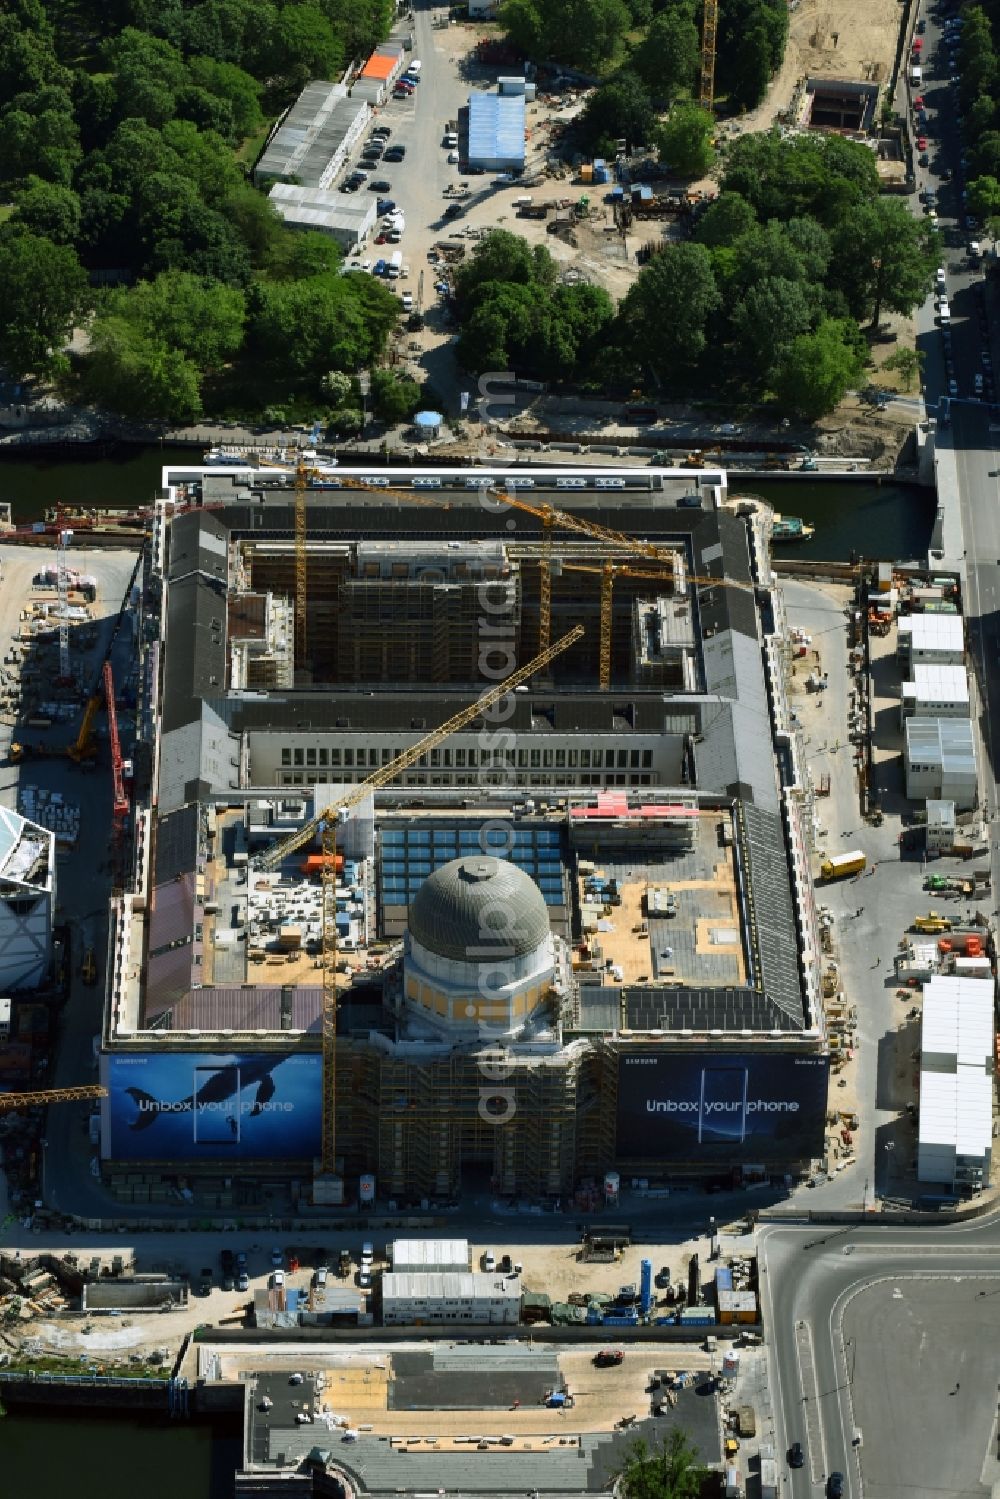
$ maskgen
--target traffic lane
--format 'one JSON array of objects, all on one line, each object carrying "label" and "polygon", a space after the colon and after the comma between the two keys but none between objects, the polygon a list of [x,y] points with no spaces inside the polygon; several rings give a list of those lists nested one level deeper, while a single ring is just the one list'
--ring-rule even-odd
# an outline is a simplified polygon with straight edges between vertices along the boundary
[{"label": "traffic lane", "polygon": [[[797,1232],[799,1254],[787,1238],[769,1242],[764,1254],[768,1268],[764,1316],[776,1397],[774,1404],[776,1436],[786,1460],[789,1444],[798,1440],[806,1447],[810,1401],[820,1424],[821,1440],[819,1452],[809,1452],[804,1470],[788,1470],[787,1487],[800,1499],[813,1492],[809,1469],[814,1465],[827,1477],[832,1470],[844,1473],[846,1493],[860,1492],[857,1449],[853,1445],[854,1430],[868,1419],[856,1413],[863,1408],[850,1400],[847,1358],[841,1321],[845,1308],[871,1285],[892,1277],[903,1280],[929,1276],[951,1278],[983,1277],[998,1286],[995,1251],[976,1244],[944,1244],[928,1253],[911,1240],[897,1249],[907,1251],[898,1266],[886,1264],[891,1248],[878,1233],[861,1254],[849,1236],[841,1238],[837,1246],[806,1239]],[[804,1326],[810,1331],[813,1372],[808,1390],[803,1390],[796,1328]],[[901,1362],[897,1373],[896,1398],[905,1399],[908,1368]],[[822,1257],[801,1257],[808,1243],[823,1250]],[[985,1234],[997,1238],[996,1222],[982,1226]]]},{"label": "traffic lane", "polygon": [[865,1485],[884,1499],[934,1499],[942,1493],[977,1493],[996,1412],[997,1388],[994,1348],[1000,1331],[1000,1282],[995,1278],[926,1278],[909,1275],[887,1279],[856,1294],[843,1309],[840,1395],[862,1433],[860,1463]]}]

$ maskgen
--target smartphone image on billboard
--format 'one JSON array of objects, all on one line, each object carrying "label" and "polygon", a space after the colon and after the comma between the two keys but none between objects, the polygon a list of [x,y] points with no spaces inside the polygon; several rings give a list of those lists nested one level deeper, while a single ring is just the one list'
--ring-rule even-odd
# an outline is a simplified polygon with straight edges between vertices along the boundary
[{"label": "smartphone image on billboard", "polygon": [[748,1091],[748,1069],[744,1067],[707,1067],[702,1069],[699,1115],[699,1143],[729,1142],[735,1144],[744,1143],[746,1131],[746,1110]]},{"label": "smartphone image on billboard", "polygon": [[240,1139],[240,1114],[239,1110],[240,1070],[238,1066],[195,1065],[194,1072],[193,1113],[194,1119],[194,1142],[199,1145],[213,1146],[238,1144]]}]

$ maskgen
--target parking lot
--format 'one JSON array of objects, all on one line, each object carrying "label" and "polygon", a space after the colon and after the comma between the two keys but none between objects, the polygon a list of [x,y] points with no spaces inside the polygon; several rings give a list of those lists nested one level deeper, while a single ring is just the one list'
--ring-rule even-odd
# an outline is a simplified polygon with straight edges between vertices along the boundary
[{"label": "parking lot", "polygon": [[[584,104],[584,94],[570,91],[529,102],[527,112],[529,139],[524,179],[504,180],[505,174],[462,170],[452,126],[473,90],[494,89],[498,75],[517,70],[503,65],[488,67],[474,57],[481,29],[473,25],[434,26],[435,11],[417,11],[412,20],[413,44],[406,57],[413,81],[385,101],[342,172],[338,185],[343,188],[358,171],[367,175],[351,184],[351,191],[377,198],[381,211],[374,238],[347,259],[349,268],[383,275],[385,286],[399,294],[404,311],[420,311],[424,327],[399,327],[398,359],[418,378],[429,377],[438,391],[457,406],[457,392],[466,385],[455,366],[451,346],[454,324],[449,303],[449,274],[442,246],[456,259],[470,253],[489,230],[501,226],[547,248],[567,273],[602,283],[614,297],[623,295],[638,271],[631,257],[623,256],[619,238],[611,232],[611,209],[601,201],[592,201],[591,217],[579,226],[576,246],[547,231],[546,220],[519,217],[517,199],[534,194],[535,199],[575,204],[585,190],[572,182],[572,168],[555,164],[551,152],[563,127]],[[398,252],[398,274],[392,274],[391,261]]]}]

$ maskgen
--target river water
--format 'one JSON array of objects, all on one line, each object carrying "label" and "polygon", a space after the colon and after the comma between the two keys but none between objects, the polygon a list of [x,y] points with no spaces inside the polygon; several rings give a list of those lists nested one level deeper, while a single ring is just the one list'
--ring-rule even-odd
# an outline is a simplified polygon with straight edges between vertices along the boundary
[{"label": "river water", "polygon": [[232,1492],[233,1475],[241,1461],[240,1422],[209,1424],[145,1416],[134,1418],[96,1412],[78,1415],[63,1412],[37,1413],[19,1408],[0,1419],[0,1493],[13,1499],[137,1499],[217,1499]]},{"label": "river water", "polygon": [[[828,561],[847,561],[855,551],[869,558],[886,560],[918,558],[926,554],[935,510],[933,491],[894,483],[782,480],[754,476],[732,477],[732,490],[762,496],[785,514],[798,515],[817,527],[813,541],[775,547],[775,556],[805,555]],[[35,462],[13,459],[0,449],[0,500],[11,501],[15,521],[39,519],[47,507],[58,504],[128,508],[149,503],[159,486],[162,465],[199,463],[201,455],[198,449],[156,445],[123,447],[114,458],[87,460],[71,452],[64,458]]]}]

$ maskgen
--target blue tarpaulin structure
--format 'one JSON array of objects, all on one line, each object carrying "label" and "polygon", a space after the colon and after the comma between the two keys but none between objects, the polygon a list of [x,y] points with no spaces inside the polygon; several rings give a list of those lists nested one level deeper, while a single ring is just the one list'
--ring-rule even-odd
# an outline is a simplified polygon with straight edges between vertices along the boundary
[{"label": "blue tarpaulin structure", "polygon": [[507,95],[474,93],[469,102],[468,160],[470,165],[489,170],[523,169],[525,161],[525,99],[523,95]]}]

